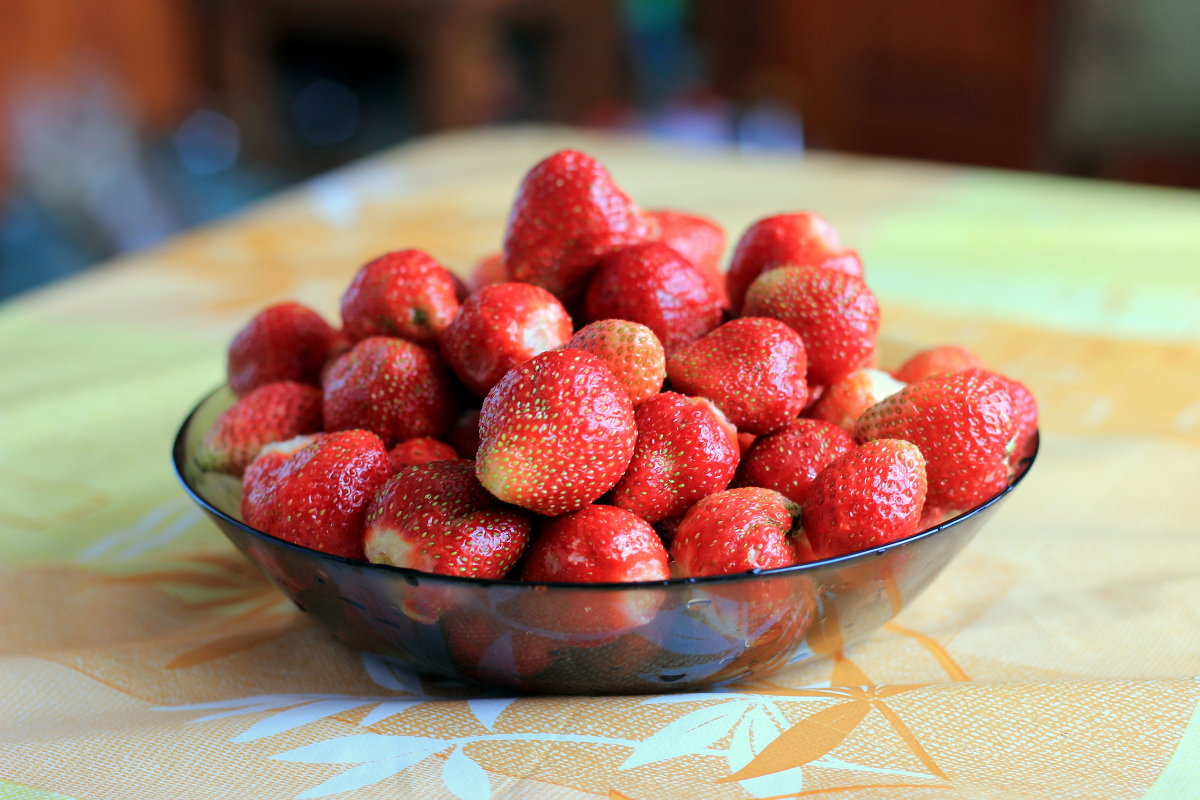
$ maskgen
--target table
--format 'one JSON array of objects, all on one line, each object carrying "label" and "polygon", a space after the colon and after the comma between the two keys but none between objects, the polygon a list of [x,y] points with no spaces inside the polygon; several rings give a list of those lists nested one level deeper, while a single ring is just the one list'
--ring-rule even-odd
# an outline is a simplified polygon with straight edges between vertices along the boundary
[{"label": "table", "polygon": [[[558,129],[526,128],[470,132],[422,140],[311,182],[231,218],[0,307],[0,798],[352,797],[629,799],[774,797],[1065,798],[1200,798],[1200,195],[1178,191],[823,154],[787,157],[686,147]],[[861,253],[883,307],[882,358],[890,366],[921,346],[960,342],[1035,389],[1042,406],[1042,452],[1032,474],[959,558],[897,620],[846,654],[865,688],[836,687],[828,661],[792,667],[766,680],[713,694],[608,698],[503,698],[396,671],[335,644],[264,582],[185,498],[169,469],[168,446],[187,409],[222,379],[225,342],[259,306],[296,297],[335,319],[340,291],[363,260],[391,248],[422,247],[461,272],[498,246],[514,188],[528,166],[564,145],[588,150],[644,207],[683,207],[721,220],[734,238],[751,220],[780,210],[819,209]],[[862,720],[767,748],[806,718],[854,699]],[[743,781],[722,781],[755,758],[766,773]]]}]

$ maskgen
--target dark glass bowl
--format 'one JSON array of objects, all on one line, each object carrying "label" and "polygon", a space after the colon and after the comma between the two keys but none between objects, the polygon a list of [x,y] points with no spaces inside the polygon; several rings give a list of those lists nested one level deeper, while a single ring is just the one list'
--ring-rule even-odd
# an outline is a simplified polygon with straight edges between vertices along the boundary
[{"label": "dark glass bowl", "polygon": [[174,444],[174,465],[182,485],[225,535],[303,610],[313,615],[331,634],[351,647],[385,656],[412,670],[520,692],[566,694],[649,693],[707,687],[768,674],[788,664],[832,654],[883,625],[920,593],[967,542],[1021,480],[1037,453],[1026,460],[1012,484],[990,500],[940,525],[893,543],[850,555],[787,568],[734,575],[633,584],[538,583],[443,576],[333,556],[283,541],[245,525],[239,518],[240,482],[229,476],[200,471],[195,462],[195,449],[215,420],[235,399],[226,388],[206,397],[184,422]]}]

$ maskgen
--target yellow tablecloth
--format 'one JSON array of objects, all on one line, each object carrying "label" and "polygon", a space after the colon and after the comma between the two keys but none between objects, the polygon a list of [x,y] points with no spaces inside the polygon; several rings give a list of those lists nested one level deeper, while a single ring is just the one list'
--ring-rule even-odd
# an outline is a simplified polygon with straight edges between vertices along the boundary
[{"label": "yellow tablecloth", "polygon": [[[0,308],[0,798],[630,798],[853,797],[880,798],[1200,798],[1200,194],[828,155],[777,158],[538,129],[465,134],[422,141],[320,179],[228,220]],[[829,662],[796,666],[767,680],[712,694],[600,698],[502,698],[403,673],[337,645],[260,578],[181,493],[169,469],[168,446],[187,409],[222,379],[224,344],[257,307],[280,298],[299,298],[335,319],[340,290],[363,260],[390,248],[420,247],[461,271],[498,246],[515,185],[536,159],[564,145],[590,149],[643,206],[691,209],[723,221],[733,237],[756,217],[783,210],[819,209],[862,251],[871,284],[883,302],[883,357],[889,366],[919,347],[955,341],[976,349],[993,367],[1028,382],[1041,401],[1044,439],[1035,471],[959,558],[897,621],[851,650],[836,675]],[[824,737],[788,736],[801,719],[853,702],[862,722]],[[761,777],[724,780],[753,760]]]}]

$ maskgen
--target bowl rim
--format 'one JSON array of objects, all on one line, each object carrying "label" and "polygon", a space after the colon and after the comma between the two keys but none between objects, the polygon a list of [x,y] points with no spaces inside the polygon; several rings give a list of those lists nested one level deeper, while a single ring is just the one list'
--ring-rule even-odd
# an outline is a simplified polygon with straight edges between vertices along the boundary
[{"label": "bowl rim", "polygon": [[934,526],[907,537],[868,549],[810,562],[783,567],[707,576],[672,578],[657,581],[592,583],[520,580],[509,578],[481,578],[431,573],[413,569],[349,558],[316,550],[280,538],[250,526],[213,505],[186,477],[183,467],[185,442],[191,423],[201,408],[227,386],[223,385],[207,393],[185,417],[174,439],[172,449],[172,464],[176,477],[186,492],[203,510],[253,537],[277,546],[288,548],[326,560],[365,569],[376,570],[426,581],[442,581],[483,587],[496,586],[532,589],[609,590],[649,589],[682,586],[702,586],[800,574],[856,560],[866,560],[936,535],[981,513],[1011,493],[1025,478],[1037,457],[1040,447],[1040,429],[1034,429],[1032,452],[1020,461],[1020,470],[1004,489],[982,503]]}]

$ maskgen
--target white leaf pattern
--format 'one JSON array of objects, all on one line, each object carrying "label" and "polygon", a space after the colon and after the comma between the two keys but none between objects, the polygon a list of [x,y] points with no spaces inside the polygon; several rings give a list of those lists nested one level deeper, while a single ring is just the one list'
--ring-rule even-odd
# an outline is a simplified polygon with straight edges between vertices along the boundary
[{"label": "white leaf pattern", "polygon": [[321,784],[306,791],[297,796],[297,800],[306,800],[343,792],[353,791],[378,782],[401,772],[431,755],[432,751],[415,750],[402,756],[365,763],[337,775]]},{"label": "white leaf pattern", "polygon": [[361,720],[360,725],[365,727],[376,723],[396,714],[400,713],[409,708],[426,701],[422,700],[398,700],[396,701],[389,701],[381,703],[374,708]]},{"label": "white leaf pattern", "polygon": [[350,700],[324,700],[299,706],[261,720],[242,733],[234,737],[231,741],[238,742],[253,741],[297,728],[320,719],[335,715],[364,704],[362,699],[352,699]]},{"label": "white leaf pattern", "polygon": [[669,760],[683,755],[699,753],[725,736],[746,710],[746,701],[726,701],[703,707],[675,720],[642,742],[619,768],[624,770],[659,761]]},{"label": "white leaf pattern", "polygon": [[357,764],[385,759],[402,759],[418,753],[430,754],[448,746],[442,740],[411,736],[393,736],[367,733],[350,735],[307,745],[272,756],[274,760],[302,763],[335,764]]},{"label": "white leaf pattern", "polygon": [[514,702],[517,698],[479,698],[467,700],[468,707],[484,727],[490,731],[494,729],[495,723],[500,714]]},{"label": "white leaf pattern", "polygon": [[447,789],[461,800],[487,800],[491,797],[490,786],[486,771],[464,753],[460,746],[452,752],[443,767],[442,776]]}]

